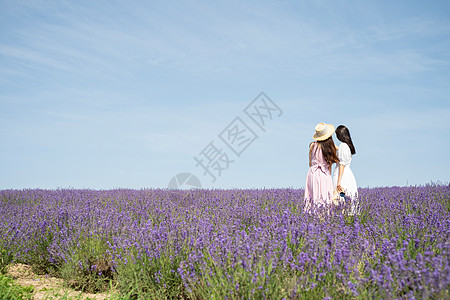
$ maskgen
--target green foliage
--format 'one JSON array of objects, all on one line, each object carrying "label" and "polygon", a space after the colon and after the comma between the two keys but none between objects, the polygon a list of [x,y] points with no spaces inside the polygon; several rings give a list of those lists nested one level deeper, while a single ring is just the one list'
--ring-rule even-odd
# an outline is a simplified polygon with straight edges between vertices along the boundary
[{"label": "green foliage", "polygon": [[66,263],[63,264],[60,269],[60,274],[63,279],[65,279],[70,287],[80,291],[93,293],[107,291],[114,277],[114,271],[110,257],[106,253],[107,246],[105,241],[100,237],[84,237],[72,251]]},{"label": "green foliage", "polygon": [[[226,259],[226,263],[227,267],[223,268],[217,265],[216,260],[205,250],[206,265],[202,265],[203,272],[198,280],[191,281],[192,290],[189,291],[188,296],[193,299],[322,299],[329,297],[336,299],[354,299],[358,295],[352,293],[348,287],[342,285],[337,278],[336,272],[325,273],[322,277],[318,274],[311,277],[310,274],[316,274],[311,270],[307,272],[296,271],[280,266],[273,265],[272,261],[260,260],[255,263],[256,267],[254,272],[250,272],[240,263],[233,264],[233,258],[230,253]],[[200,272],[200,265],[196,271]],[[312,264],[311,269],[316,268]]]},{"label": "green foliage", "polygon": [[37,274],[56,274],[58,271],[58,267],[56,263],[50,261],[50,254],[47,248],[52,244],[53,240],[53,235],[51,231],[47,231],[40,236],[36,238],[33,249],[28,253],[28,257],[25,259],[27,263],[31,265],[33,271]]},{"label": "green foliage", "polygon": [[117,267],[117,276],[118,288],[127,298],[134,299],[172,299],[185,295],[185,290],[181,279],[177,271],[184,256],[183,254],[174,255],[170,252],[164,252],[157,258],[151,258],[143,252],[141,256],[135,249],[127,257],[126,262],[120,263]]},{"label": "green foliage", "polygon": [[206,265],[201,278],[195,285],[191,293],[193,298],[204,299],[224,299],[227,297],[231,299],[264,299],[262,298],[274,299],[279,298],[284,295],[287,296],[288,292],[280,282],[280,278],[276,275],[274,267],[271,262],[266,263],[261,260],[257,263],[257,272],[253,273],[246,271],[242,264],[233,264],[232,254],[228,254],[227,261],[227,268],[222,268],[217,265],[216,260],[210,255],[208,251],[204,251]]},{"label": "green foliage", "polygon": [[0,245],[0,274],[5,274],[9,265],[13,260],[14,256],[12,251],[1,247],[1,242]]},{"label": "green foliage", "polygon": [[28,299],[32,299],[33,287],[27,286],[28,287],[23,287],[16,284],[15,283],[13,279],[5,275],[1,274],[0,275],[0,299],[5,300]]}]

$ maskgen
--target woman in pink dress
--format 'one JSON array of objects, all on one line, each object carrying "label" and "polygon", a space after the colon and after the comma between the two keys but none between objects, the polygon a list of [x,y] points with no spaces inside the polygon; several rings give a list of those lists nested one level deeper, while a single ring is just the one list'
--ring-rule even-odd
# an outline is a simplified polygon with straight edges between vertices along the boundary
[{"label": "woman in pink dress", "polygon": [[307,175],[305,189],[306,210],[310,212],[311,205],[327,205],[332,203],[333,185],[331,173],[331,167],[333,163],[339,162],[336,152],[336,147],[333,141],[332,136],[335,130],[334,126],[330,124],[320,123],[315,126],[315,133],[312,138],[317,141],[310,144],[309,157],[309,163],[310,167]]}]

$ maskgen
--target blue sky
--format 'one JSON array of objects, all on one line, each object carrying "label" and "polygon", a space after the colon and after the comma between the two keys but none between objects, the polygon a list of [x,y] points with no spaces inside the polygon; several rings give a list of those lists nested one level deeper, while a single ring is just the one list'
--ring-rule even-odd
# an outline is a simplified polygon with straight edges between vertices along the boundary
[{"label": "blue sky", "polygon": [[[304,187],[308,164],[308,149],[316,123],[344,124],[350,129],[357,152],[353,159],[352,168],[359,186],[387,186],[449,181],[450,116],[450,2],[446,1],[0,1],[0,189],[17,188],[165,188],[172,177],[183,171],[195,174],[206,188],[241,188]],[[265,132],[253,127],[258,138],[237,158],[217,136],[237,117],[254,126],[242,111],[263,90],[284,112],[269,122]],[[234,160],[214,183],[193,160],[212,141]]]}]

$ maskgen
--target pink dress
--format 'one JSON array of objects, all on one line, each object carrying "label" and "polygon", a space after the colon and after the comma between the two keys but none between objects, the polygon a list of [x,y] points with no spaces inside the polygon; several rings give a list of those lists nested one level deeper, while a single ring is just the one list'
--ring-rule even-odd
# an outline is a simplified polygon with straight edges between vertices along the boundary
[{"label": "pink dress", "polygon": [[306,209],[309,210],[311,200],[314,205],[320,205],[331,204],[332,199],[333,189],[332,177],[329,168],[329,164],[326,162],[321,149],[316,142],[312,145],[311,160],[311,167],[310,167],[307,175],[305,189]]}]

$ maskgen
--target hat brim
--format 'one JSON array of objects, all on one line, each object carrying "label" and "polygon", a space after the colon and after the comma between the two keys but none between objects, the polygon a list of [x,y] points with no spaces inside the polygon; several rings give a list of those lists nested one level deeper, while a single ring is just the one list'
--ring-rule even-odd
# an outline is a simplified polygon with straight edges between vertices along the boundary
[{"label": "hat brim", "polygon": [[322,141],[328,139],[335,131],[335,129],[333,125],[331,124],[327,124],[327,132],[326,134],[321,136],[317,136],[316,132],[313,136],[313,139],[317,141]]}]

